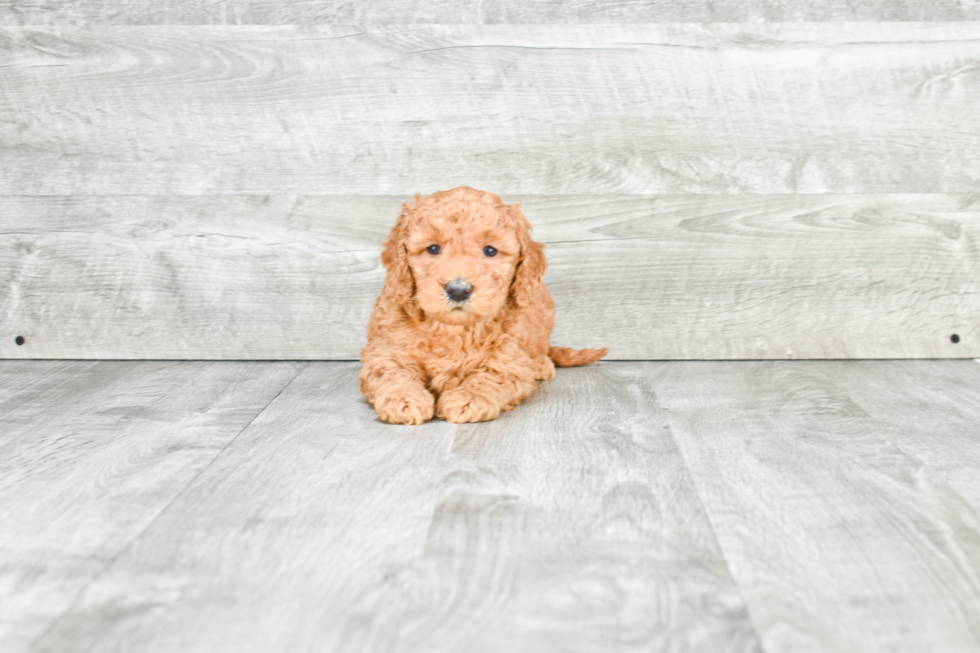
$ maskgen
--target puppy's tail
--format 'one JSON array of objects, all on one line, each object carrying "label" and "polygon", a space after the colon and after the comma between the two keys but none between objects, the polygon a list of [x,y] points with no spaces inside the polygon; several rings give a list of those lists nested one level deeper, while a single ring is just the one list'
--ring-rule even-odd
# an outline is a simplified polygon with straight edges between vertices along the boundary
[{"label": "puppy's tail", "polygon": [[594,363],[607,354],[607,348],[597,349],[582,349],[578,350],[569,348],[559,347],[550,347],[548,351],[548,356],[554,363],[557,367],[567,367],[583,365]]}]

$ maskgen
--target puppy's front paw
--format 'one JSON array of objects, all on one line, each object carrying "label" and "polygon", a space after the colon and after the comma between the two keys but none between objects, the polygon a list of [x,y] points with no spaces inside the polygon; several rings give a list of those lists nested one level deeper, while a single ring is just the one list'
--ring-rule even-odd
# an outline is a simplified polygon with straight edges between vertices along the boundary
[{"label": "puppy's front paw", "polygon": [[500,414],[500,408],[495,402],[462,388],[456,388],[441,394],[437,404],[437,415],[449,422],[458,423],[476,422],[492,420]]},{"label": "puppy's front paw", "polygon": [[395,389],[385,396],[376,400],[374,407],[381,420],[393,424],[420,424],[433,417],[435,401],[433,395],[421,385],[405,385]]}]

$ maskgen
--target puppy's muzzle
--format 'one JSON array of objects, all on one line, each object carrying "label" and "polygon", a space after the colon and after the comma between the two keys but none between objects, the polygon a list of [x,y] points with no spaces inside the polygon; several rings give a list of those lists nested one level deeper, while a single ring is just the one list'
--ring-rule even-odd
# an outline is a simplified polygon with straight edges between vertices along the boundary
[{"label": "puppy's muzzle", "polygon": [[464,279],[460,278],[456,278],[446,283],[444,287],[445,293],[450,300],[457,303],[465,302],[471,296],[473,289],[472,284]]}]

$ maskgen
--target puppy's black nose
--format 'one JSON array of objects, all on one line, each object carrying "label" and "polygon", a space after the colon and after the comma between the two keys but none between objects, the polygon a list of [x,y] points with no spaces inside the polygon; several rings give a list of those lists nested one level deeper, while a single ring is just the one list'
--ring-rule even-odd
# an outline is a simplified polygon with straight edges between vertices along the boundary
[{"label": "puppy's black nose", "polygon": [[450,280],[445,286],[445,293],[453,302],[462,302],[467,300],[472,293],[474,287],[469,282],[461,278]]}]

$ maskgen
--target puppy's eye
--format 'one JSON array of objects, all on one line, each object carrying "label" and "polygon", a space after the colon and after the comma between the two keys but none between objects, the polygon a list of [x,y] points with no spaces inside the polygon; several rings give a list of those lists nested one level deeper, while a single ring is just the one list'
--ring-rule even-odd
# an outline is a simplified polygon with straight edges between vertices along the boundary
[{"label": "puppy's eye", "polygon": [[498,252],[497,251],[494,247],[487,245],[483,250],[483,252],[487,257],[491,257],[495,256]]},{"label": "puppy's eye", "polygon": [[432,245],[428,247],[427,248],[428,253],[433,254],[431,255],[436,255],[440,253],[441,249],[439,245]]}]

